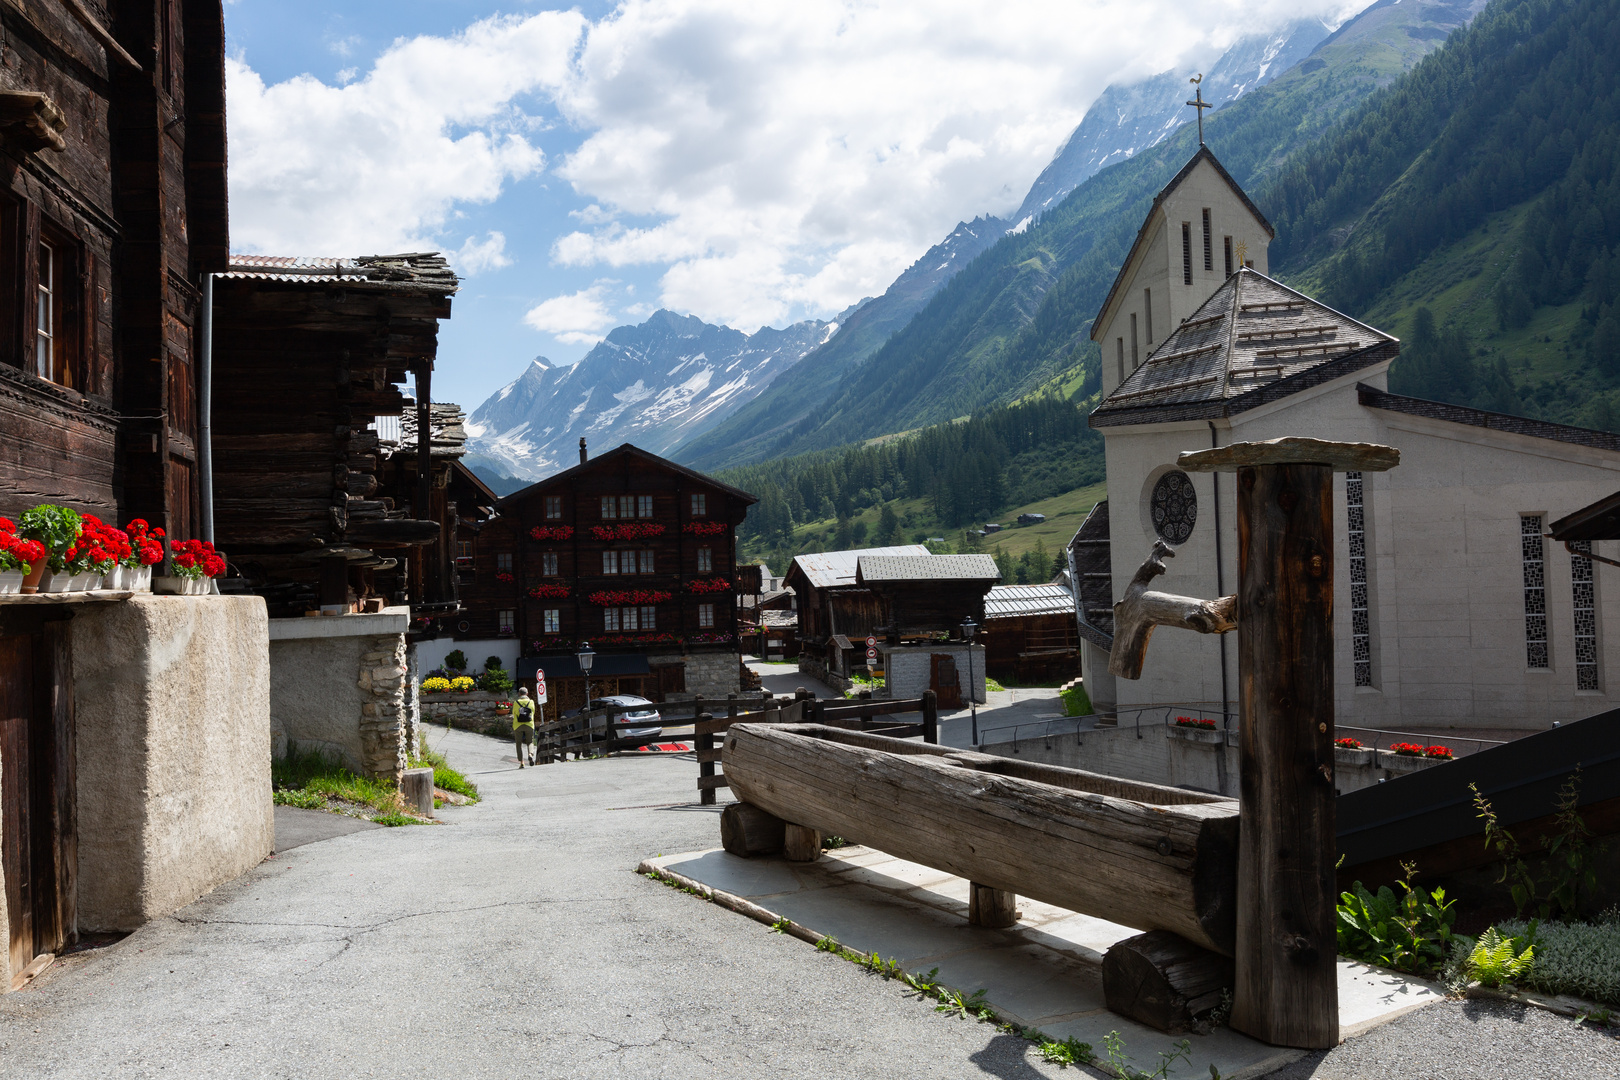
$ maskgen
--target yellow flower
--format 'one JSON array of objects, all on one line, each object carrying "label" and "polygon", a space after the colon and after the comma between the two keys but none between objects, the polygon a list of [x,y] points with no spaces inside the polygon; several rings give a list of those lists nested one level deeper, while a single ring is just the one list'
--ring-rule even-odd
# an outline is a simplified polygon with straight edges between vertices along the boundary
[{"label": "yellow flower", "polygon": [[441,677],[430,677],[421,684],[421,691],[427,693],[439,693],[448,692],[451,688],[451,683],[447,680]]}]

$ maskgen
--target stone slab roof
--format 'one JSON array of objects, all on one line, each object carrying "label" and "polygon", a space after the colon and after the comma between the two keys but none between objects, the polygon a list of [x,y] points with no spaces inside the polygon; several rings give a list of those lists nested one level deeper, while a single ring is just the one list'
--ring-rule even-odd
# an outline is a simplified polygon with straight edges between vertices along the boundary
[{"label": "stone slab roof", "polygon": [[1246,268],[1236,271],[1192,316],[1182,322],[1091,415],[1091,426],[1096,427],[1231,415],[1396,356],[1399,340],[1345,315],[1254,270]]},{"label": "stone slab roof", "polygon": [[937,555],[933,554],[901,555],[862,553],[859,558],[856,579],[858,583],[937,581],[941,580],[1000,581],[1000,572],[992,556],[983,554]]},{"label": "stone slab roof", "polygon": [[858,562],[862,556],[901,555],[929,555],[927,547],[920,544],[799,555],[792,560],[813,588],[828,588],[855,585]]},{"label": "stone slab roof", "polygon": [[229,271],[218,276],[228,279],[251,279],[316,283],[339,280],[347,283],[404,288],[423,288],[450,293],[457,291],[459,280],[440,253],[409,253],[348,258],[253,255],[230,255]]},{"label": "stone slab roof", "polygon": [[999,585],[992,588],[985,598],[985,615],[987,619],[1005,618],[1032,615],[1048,615],[1052,614],[1073,615],[1074,601],[1072,594],[1063,585],[1051,583],[1027,585]]},{"label": "stone slab roof", "polygon": [[1504,432],[1612,451],[1620,451],[1620,434],[1553,423],[1545,421],[1388,393],[1362,383],[1357,387],[1358,401],[1362,406]]}]

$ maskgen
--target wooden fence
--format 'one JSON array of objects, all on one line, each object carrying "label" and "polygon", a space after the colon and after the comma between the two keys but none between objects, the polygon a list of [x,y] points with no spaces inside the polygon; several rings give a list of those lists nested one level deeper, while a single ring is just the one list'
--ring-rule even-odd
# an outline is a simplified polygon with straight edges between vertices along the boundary
[{"label": "wooden fence", "polygon": [[[938,713],[935,692],[929,689],[918,699],[819,700],[803,689],[794,696],[748,700],[733,694],[724,699],[701,699],[660,703],[661,727],[693,723],[695,753],[699,771],[697,783],[701,805],[715,805],[717,789],[729,786],[723,774],[717,774],[715,766],[722,758],[715,737],[736,723],[793,724],[806,722],[900,738],[921,738],[930,745],[938,743]],[[536,763],[549,763],[566,758],[567,753],[599,755],[638,749],[648,740],[624,736],[621,732],[648,727],[647,721],[622,719],[623,707],[598,707],[561,720],[536,725]],[[913,712],[922,714],[919,722],[903,723],[887,718]],[[744,706],[758,704],[759,708],[743,711]]]}]

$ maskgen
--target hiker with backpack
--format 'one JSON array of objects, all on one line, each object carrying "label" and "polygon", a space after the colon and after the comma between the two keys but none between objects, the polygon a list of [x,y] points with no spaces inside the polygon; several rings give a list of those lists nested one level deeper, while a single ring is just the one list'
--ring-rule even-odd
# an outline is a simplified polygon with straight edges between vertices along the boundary
[{"label": "hiker with backpack", "polygon": [[513,734],[519,769],[524,767],[524,747],[529,744],[531,751],[528,764],[532,765],[536,764],[536,757],[534,752],[537,748],[535,721],[537,713],[537,703],[529,696],[528,687],[522,687],[512,707]]}]

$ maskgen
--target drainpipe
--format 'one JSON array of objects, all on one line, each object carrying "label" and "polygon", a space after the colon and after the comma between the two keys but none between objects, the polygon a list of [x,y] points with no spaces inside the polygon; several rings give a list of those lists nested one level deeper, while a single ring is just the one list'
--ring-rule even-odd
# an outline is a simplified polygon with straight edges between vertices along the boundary
[{"label": "drainpipe", "polygon": [[[1216,557],[1216,597],[1225,596],[1223,575],[1222,537],[1219,496],[1218,471],[1212,471],[1213,505]],[[1230,728],[1227,660],[1227,634],[1219,634],[1221,678],[1223,731]],[[1212,448],[1219,446],[1216,428],[1212,421],[1208,421]]]},{"label": "drainpipe", "polygon": [[204,273],[202,282],[201,343],[198,384],[199,415],[197,448],[201,529],[201,538],[211,544],[215,540],[212,455],[211,450],[211,412],[213,324],[213,273]]},{"label": "drainpipe", "polygon": [[[416,425],[418,478],[413,517],[418,520],[432,520],[431,499],[432,481],[431,434],[431,362],[425,360],[418,363],[415,371],[417,419]],[[443,545],[441,529],[441,540],[432,545],[438,557],[437,569],[431,566],[427,547],[423,548],[423,602],[436,603],[442,600],[442,585],[443,567],[451,554],[440,549]]]}]

